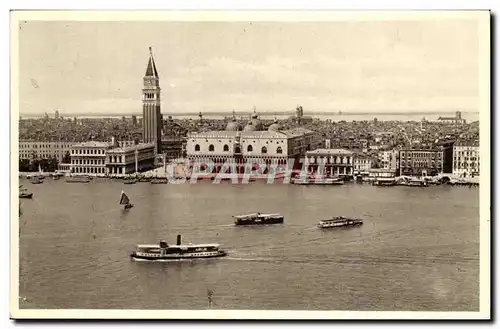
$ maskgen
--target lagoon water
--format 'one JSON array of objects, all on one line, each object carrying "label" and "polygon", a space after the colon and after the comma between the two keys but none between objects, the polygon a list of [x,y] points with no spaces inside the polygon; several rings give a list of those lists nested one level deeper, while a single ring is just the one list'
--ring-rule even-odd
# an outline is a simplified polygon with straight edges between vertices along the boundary
[{"label": "lagoon water", "polygon": [[[33,200],[21,199],[20,236],[20,307],[52,309],[208,309],[207,290],[213,290],[213,308],[224,309],[287,310],[350,310],[477,311],[479,307],[479,188],[446,186],[416,187],[378,187],[354,183],[341,186],[297,186],[254,182],[247,185],[234,185],[227,182],[217,185],[209,181],[179,185],[157,185],[146,183],[126,185],[118,181],[94,180],[88,184],[71,184],[47,179],[44,184],[34,185],[21,181],[34,195]],[[176,234],[182,234],[185,243],[218,242],[230,255],[219,259],[164,263],[141,263],[132,261],[129,255],[137,243],[157,243],[161,238],[175,244]],[[231,215],[257,211],[283,213],[285,224],[263,227],[234,227]],[[360,216],[365,219],[364,226],[323,231],[315,227],[318,221],[335,215]],[[118,204],[121,189],[126,191],[135,207],[125,213]]]}]

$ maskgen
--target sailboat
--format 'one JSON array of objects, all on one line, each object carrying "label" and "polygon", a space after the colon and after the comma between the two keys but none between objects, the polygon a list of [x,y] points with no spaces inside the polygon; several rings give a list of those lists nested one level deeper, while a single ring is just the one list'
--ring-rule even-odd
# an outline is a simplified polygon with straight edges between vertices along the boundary
[{"label": "sailboat", "polygon": [[124,209],[128,209],[133,207],[133,204],[131,204],[129,199],[127,195],[126,195],[124,191],[122,191],[121,194],[120,205],[124,205]]}]

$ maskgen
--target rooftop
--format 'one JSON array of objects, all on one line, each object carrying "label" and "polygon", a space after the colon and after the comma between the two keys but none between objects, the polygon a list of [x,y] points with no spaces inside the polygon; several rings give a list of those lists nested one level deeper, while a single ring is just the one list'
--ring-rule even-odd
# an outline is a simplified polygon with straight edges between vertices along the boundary
[{"label": "rooftop", "polygon": [[293,129],[295,130],[273,131],[240,131],[242,132],[234,131],[214,131],[195,133],[188,134],[188,138],[233,138],[239,135],[243,138],[283,138],[300,136],[310,131],[306,129]]},{"label": "rooftop", "polygon": [[115,153],[124,153],[137,150],[141,150],[149,148],[153,148],[156,146],[152,143],[141,143],[141,144],[129,146],[121,147],[116,147],[109,150],[108,151],[108,152]]},{"label": "rooftop", "polygon": [[306,154],[309,155],[319,154],[336,155],[351,155],[354,153],[350,151],[343,149],[315,149],[317,150],[307,151]]},{"label": "rooftop", "polygon": [[108,142],[93,141],[89,141],[87,142],[77,143],[71,146],[74,147],[90,147],[103,148],[110,147],[112,143]]}]

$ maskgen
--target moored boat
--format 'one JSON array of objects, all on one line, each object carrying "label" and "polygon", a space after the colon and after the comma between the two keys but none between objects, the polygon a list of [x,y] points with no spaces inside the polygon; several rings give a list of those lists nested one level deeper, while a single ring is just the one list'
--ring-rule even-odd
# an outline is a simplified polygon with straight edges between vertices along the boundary
[{"label": "moored boat", "polygon": [[344,183],[344,181],[342,179],[338,178],[322,178],[316,179],[314,178],[310,180],[310,184],[313,185],[343,185]]},{"label": "moored boat", "polygon": [[206,258],[213,258],[226,256],[227,252],[219,249],[219,244],[214,243],[200,244],[181,244],[181,235],[177,235],[177,245],[168,245],[165,240],[161,240],[159,244],[143,245],[137,245],[136,250],[130,255],[133,260],[138,261],[167,261],[184,260]]},{"label": "moored boat", "polygon": [[374,180],[373,181],[373,185],[378,186],[393,186],[397,183],[395,178],[394,178],[379,177]]},{"label": "moored boat", "polygon": [[33,193],[32,192],[28,192],[27,189],[23,188],[20,188],[23,186],[20,186],[19,194],[19,198],[27,198],[31,199],[33,195]]},{"label": "moored boat", "polygon": [[321,228],[334,228],[348,226],[355,226],[364,224],[362,219],[352,218],[348,218],[341,216],[337,216],[327,220],[321,220],[318,225]]},{"label": "moored boat", "polygon": [[43,179],[39,177],[34,177],[30,179],[30,182],[33,184],[41,184],[43,183]]},{"label": "moored boat", "polygon": [[168,179],[166,178],[155,178],[150,181],[152,185],[153,184],[166,184],[168,183]]},{"label": "moored boat", "polygon": [[89,183],[91,179],[87,176],[68,176],[65,181],[68,183]]},{"label": "moored boat", "polygon": [[233,216],[235,225],[258,225],[275,224],[279,224],[284,222],[284,216],[277,213],[273,214],[269,214],[253,213],[249,214]]},{"label": "moored boat", "polygon": [[309,185],[312,183],[306,178],[296,177],[291,179],[291,183],[295,185]]},{"label": "moored boat", "polygon": [[138,181],[134,178],[127,178],[123,180],[123,183],[126,184],[136,184],[137,182]]}]

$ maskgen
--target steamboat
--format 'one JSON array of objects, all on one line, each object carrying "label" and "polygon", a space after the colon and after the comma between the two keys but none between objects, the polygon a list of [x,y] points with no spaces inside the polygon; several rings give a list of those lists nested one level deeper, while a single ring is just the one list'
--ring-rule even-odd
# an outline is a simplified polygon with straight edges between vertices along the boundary
[{"label": "steamboat", "polygon": [[253,213],[249,214],[233,216],[235,224],[236,226],[243,225],[258,225],[275,224],[279,224],[284,222],[284,216],[280,214],[269,214]]},{"label": "steamboat", "polygon": [[138,261],[175,261],[193,259],[222,257],[228,254],[224,251],[219,249],[219,244],[181,244],[181,235],[177,235],[177,245],[168,245],[165,240],[161,240],[158,245],[137,245],[136,250],[130,255],[133,260]]},{"label": "steamboat", "polygon": [[333,228],[349,226],[356,226],[361,225],[363,224],[363,220],[359,219],[348,218],[341,216],[337,216],[327,220],[321,220],[318,225],[321,228]]}]

